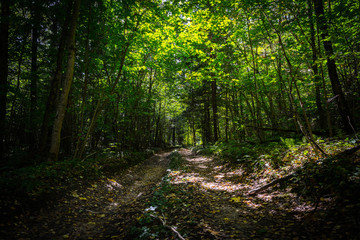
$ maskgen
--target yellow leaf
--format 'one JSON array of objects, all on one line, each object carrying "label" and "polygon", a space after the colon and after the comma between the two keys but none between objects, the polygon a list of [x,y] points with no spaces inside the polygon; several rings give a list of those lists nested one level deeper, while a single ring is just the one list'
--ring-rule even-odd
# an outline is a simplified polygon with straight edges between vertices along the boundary
[{"label": "yellow leaf", "polygon": [[241,203],[241,197],[240,196],[238,197],[234,197],[230,199],[230,201],[239,203],[240,201]]},{"label": "yellow leaf", "polygon": [[79,197],[80,200],[88,200],[84,197]]},{"label": "yellow leaf", "polygon": [[79,195],[74,191],[73,193],[72,191],[72,196],[75,197],[79,197]]}]

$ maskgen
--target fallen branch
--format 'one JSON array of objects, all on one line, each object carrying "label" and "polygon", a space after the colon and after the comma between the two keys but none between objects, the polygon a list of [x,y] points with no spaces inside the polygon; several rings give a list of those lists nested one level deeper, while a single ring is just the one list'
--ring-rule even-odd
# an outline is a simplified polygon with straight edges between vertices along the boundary
[{"label": "fallen branch", "polygon": [[359,150],[360,150],[360,145],[357,146],[352,148],[344,151],[336,155],[334,158],[347,158]]},{"label": "fallen branch", "polygon": [[[291,133],[297,133],[299,132],[295,129],[284,129],[268,127],[260,127],[256,126],[246,125],[246,127],[251,128],[253,128],[266,131],[284,132]],[[318,130],[320,131],[313,130],[312,132],[315,134],[322,136],[326,134],[326,132],[324,131]]]},{"label": "fallen branch", "polygon": [[[298,168],[292,173],[286,176],[275,180],[263,186],[253,190],[248,193],[249,196],[255,195],[279,183],[282,183],[287,181],[294,177],[297,174],[303,169],[303,167],[299,167],[301,168]],[[331,159],[338,158],[340,159],[349,157],[360,149],[360,145],[357,146],[352,148],[344,151],[332,157],[327,158],[327,159]]]},{"label": "fallen branch", "polygon": [[162,223],[164,227],[166,227],[173,231],[173,232],[177,234],[177,235],[181,240],[185,240],[184,236],[183,238],[182,236],[175,228],[175,227],[170,226],[166,225],[166,221],[164,216],[163,215],[163,219],[155,215],[151,214],[150,215],[151,217],[159,219]]},{"label": "fallen branch", "polygon": [[297,171],[293,173],[281,178],[275,180],[263,186],[253,190],[248,193],[248,195],[256,195],[256,194],[265,190],[279,183],[285,182],[286,181],[290,179],[296,175]]}]

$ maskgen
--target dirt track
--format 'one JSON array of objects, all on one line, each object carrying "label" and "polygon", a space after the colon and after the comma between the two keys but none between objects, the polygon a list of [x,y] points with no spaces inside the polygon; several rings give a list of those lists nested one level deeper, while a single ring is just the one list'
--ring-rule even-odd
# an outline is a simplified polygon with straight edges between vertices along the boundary
[{"label": "dirt track", "polygon": [[144,209],[144,201],[152,192],[152,188],[161,181],[162,177],[166,174],[169,162],[167,156],[169,152],[157,154],[140,164],[130,168],[124,173],[116,175],[111,178],[106,178],[94,183],[87,187],[82,187],[76,190],[67,193],[51,207],[43,208],[36,212],[26,212],[17,218],[17,221],[2,231],[3,235],[0,239],[112,239],[124,239],[130,230],[129,227],[133,224]]}]

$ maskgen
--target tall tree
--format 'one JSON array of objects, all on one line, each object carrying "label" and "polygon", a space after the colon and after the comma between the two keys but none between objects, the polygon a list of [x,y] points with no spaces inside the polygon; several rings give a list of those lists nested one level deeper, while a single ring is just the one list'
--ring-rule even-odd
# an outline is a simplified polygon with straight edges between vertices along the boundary
[{"label": "tall tree", "polygon": [[31,60],[30,95],[30,108],[28,136],[29,150],[29,154],[33,154],[37,146],[36,142],[37,140],[36,136],[37,130],[35,118],[36,118],[37,98],[38,71],[38,44],[40,24],[40,14],[38,2],[35,1],[31,6],[32,10],[31,13],[33,19],[31,37]]},{"label": "tall tree", "polygon": [[349,109],[339,78],[337,71],[337,68],[334,56],[333,46],[332,42],[329,38],[328,25],[324,13],[324,8],[322,0],[313,0],[315,8],[315,12],[317,19],[317,24],[320,31],[323,42],[323,45],[326,53],[327,61],[327,65],[329,77],[331,82],[332,90],[334,94],[337,99],[339,111],[344,129],[347,133],[353,133],[355,129],[355,123],[353,119],[352,115]]},{"label": "tall tree", "polygon": [[7,100],[8,82],[8,60],[9,56],[8,52],[9,42],[9,27],[10,5],[10,0],[5,0],[1,2],[1,12],[0,35],[0,159],[4,159],[5,153],[5,146],[6,114]]},{"label": "tall tree", "polygon": [[[51,82],[50,87],[49,93],[47,98],[45,111],[43,117],[40,134],[39,143],[39,151],[42,153],[47,151],[46,147],[48,143],[49,128],[49,124],[51,115],[55,110],[56,104],[56,99],[58,98],[63,68],[63,63],[68,33],[70,31],[68,30],[69,26],[71,17],[71,10],[73,7],[73,1],[69,1],[67,8],[67,16],[64,23],[60,37],[59,43],[57,51],[56,62],[56,68]],[[54,21],[59,20],[55,17]],[[58,24],[57,22],[53,24]]]},{"label": "tall tree", "polygon": [[75,40],[77,23],[79,15],[80,7],[80,0],[75,0],[72,12],[69,31],[69,41],[68,48],[67,65],[59,101],[56,111],[56,116],[53,127],[51,139],[51,142],[48,160],[52,161],[56,161],[58,158],[61,140],[61,131],[63,122],[65,115],[68,99],[72,83],[74,70],[75,58],[75,51],[76,53],[75,44]]}]

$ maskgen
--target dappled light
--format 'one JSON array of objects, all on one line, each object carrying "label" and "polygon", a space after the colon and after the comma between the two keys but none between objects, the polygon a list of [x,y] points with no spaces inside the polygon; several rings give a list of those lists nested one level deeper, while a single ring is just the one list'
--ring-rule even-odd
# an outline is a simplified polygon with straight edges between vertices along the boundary
[{"label": "dappled light", "polygon": [[106,179],[108,180],[107,183],[105,183],[107,189],[111,191],[117,191],[121,189],[122,187],[123,186],[116,181],[117,180],[111,179]]},{"label": "dappled light", "polygon": [[327,1],[323,0],[260,0],[105,0],[87,1],[79,0],[51,1],[29,0],[0,0],[0,238],[5,240],[54,239],[84,240],[89,239],[173,240],[228,239],[287,239],[291,240],[358,239],[360,226],[360,53],[360,0]]}]

